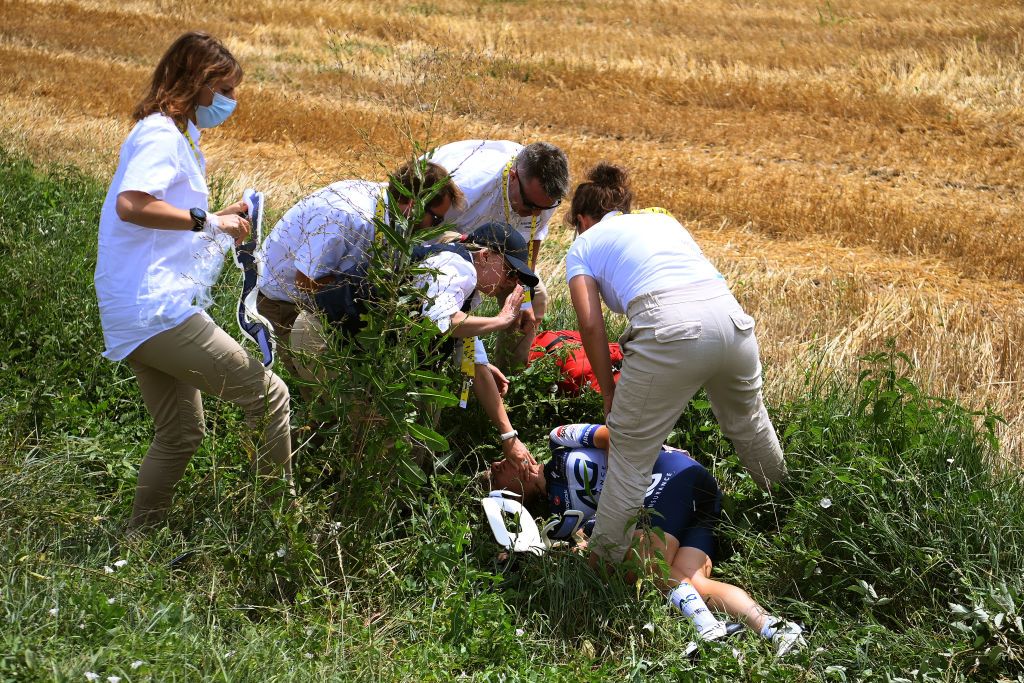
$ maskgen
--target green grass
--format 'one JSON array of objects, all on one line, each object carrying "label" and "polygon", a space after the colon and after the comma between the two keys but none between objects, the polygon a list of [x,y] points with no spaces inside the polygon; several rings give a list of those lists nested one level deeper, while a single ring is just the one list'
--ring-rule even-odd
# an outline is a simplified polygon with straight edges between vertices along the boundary
[{"label": "green grass", "polygon": [[[990,415],[970,413],[954,403],[923,395],[912,381],[912,368],[894,347],[863,360],[861,381],[851,386],[809,371],[804,396],[773,411],[791,465],[792,479],[769,497],[755,488],[718,430],[706,401],[697,398],[670,438],[710,466],[728,494],[720,576],[743,586],[768,608],[809,626],[809,649],[781,662],[754,636],[737,640],[736,650],[708,650],[696,668],[680,654],[693,633],[648,583],[603,585],[575,555],[520,559],[512,568],[498,563],[471,482],[475,470],[498,452],[478,411],[446,412],[441,428],[452,447],[445,464],[426,485],[414,479],[374,479],[367,474],[395,474],[398,462],[340,430],[319,447],[300,450],[296,471],[303,495],[298,511],[265,510],[252,493],[239,440],[242,418],[232,406],[208,400],[208,436],[180,485],[169,527],[150,538],[126,538],[121,531],[151,426],[129,370],[101,359],[102,341],[91,280],[103,184],[67,168],[38,169],[0,152],[0,255],[6,277],[0,334],[0,680],[83,681],[87,671],[128,681],[221,680],[547,680],[1023,680],[1024,509],[1019,478],[995,476],[990,465],[998,455]],[[554,369],[541,362],[517,379],[509,401],[515,423],[540,455],[547,430],[560,421],[590,420],[601,411],[594,397],[567,401],[550,395]],[[227,272],[214,315],[229,331],[235,272]],[[565,302],[555,302],[560,320],[572,321]],[[197,551],[173,569],[167,564],[184,551]]]}]

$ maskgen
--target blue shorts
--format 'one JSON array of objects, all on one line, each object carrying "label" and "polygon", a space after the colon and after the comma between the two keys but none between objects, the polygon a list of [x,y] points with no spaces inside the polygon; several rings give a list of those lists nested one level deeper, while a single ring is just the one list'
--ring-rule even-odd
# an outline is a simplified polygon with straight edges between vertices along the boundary
[{"label": "blue shorts", "polygon": [[658,528],[679,540],[681,547],[694,547],[704,552],[714,561],[716,553],[715,529],[719,521],[721,512],[721,492],[714,477],[705,468],[694,466],[681,471],[671,478],[652,507],[648,509],[647,526]]}]

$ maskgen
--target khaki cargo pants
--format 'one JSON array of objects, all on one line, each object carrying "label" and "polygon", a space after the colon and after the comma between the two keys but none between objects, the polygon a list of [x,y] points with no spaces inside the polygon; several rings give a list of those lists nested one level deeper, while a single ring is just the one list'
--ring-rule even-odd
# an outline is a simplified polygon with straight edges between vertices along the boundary
[{"label": "khaki cargo pants", "polygon": [[240,406],[244,410],[246,423],[253,434],[262,436],[252,443],[253,468],[260,477],[291,477],[291,456],[289,392],[283,381],[249,354],[229,335],[204,314],[195,314],[178,326],[160,333],[144,342],[128,356],[127,361],[137,378],[144,403],[154,422],[154,438],[140,466],[136,494],[129,526],[136,527],[162,521],[170,507],[173,489],[182,476],[188,463],[202,441],[205,431],[201,392],[214,395]]},{"label": "khaki cargo pants", "polygon": [[609,462],[590,546],[605,559],[619,563],[626,554],[661,445],[695,393],[703,386],[724,435],[731,439],[744,466],[759,485],[765,487],[786,477],[782,450],[762,399],[762,377],[753,318],[745,313],[723,283],[713,282],[701,287],[643,295],[628,304],[629,323],[620,340],[625,358],[607,423],[610,433]]}]

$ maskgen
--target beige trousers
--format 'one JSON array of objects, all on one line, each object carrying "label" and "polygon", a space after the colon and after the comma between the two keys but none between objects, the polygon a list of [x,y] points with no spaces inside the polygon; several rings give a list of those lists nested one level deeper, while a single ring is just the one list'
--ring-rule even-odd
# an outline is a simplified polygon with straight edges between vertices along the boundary
[{"label": "beige trousers", "polygon": [[276,344],[275,349],[278,356],[292,374],[298,374],[290,349],[290,336],[300,309],[293,302],[272,299],[259,292],[257,296],[257,311],[272,323]]},{"label": "beige trousers", "polygon": [[763,402],[761,368],[753,318],[745,313],[722,282],[696,289],[642,295],[628,305],[629,323],[620,340],[625,358],[607,424],[610,434],[610,456],[590,547],[607,560],[618,562],[625,556],[661,445],[695,393],[703,386],[724,435],[731,439],[745,468],[759,485],[766,487],[787,475],[782,450]]},{"label": "beige trousers", "polygon": [[322,386],[330,377],[320,358],[326,351],[328,346],[327,332],[324,328],[318,313],[302,310],[295,319],[290,336],[290,343],[292,351],[296,354],[293,359],[297,375],[302,379]]},{"label": "beige trousers", "polygon": [[252,447],[253,468],[259,476],[274,476],[281,472],[290,479],[289,390],[281,379],[245,351],[239,343],[203,314],[196,314],[178,326],[151,337],[131,353],[127,360],[137,378],[143,400],[154,421],[154,438],[141,464],[130,526],[135,527],[162,521],[170,507],[173,490],[203,438],[205,431],[201,391],[239,405],[244,411],[247,424],[252,431],[262,435],[260,448]]}]

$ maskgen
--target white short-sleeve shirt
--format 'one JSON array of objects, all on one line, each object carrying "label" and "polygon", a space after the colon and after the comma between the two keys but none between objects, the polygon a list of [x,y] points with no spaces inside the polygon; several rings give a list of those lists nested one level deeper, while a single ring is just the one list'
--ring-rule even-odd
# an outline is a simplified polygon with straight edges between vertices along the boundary
[{"label": "white short-sleeve shirt", "polygon": [[224,253],[231,243],[230,237],[222,234],[215,238],[201,232],[147,228],[121,220],[115,211],[118,194],[128,191],[142,192],[182,209],[199,208],[208,210],[208,191],[205,179],[205,159],[198,147],[200,130],[189,121],[187,131],[196,145],[194,149],[170,117],[155,112],[137,123],[121,147],[118,166],[102,207],[99,226],[97,263],[94,278],[105,345],[104,357],[116,361],[124,359],[142,343],[156,334],[175,327],[210,304],[209,288],[215,281],[222,267]]},{"label": "white short-sleeve shirt", "polygon": [[696,283],[725,279],[706,258],[688,231],[670,215],[655,213],[623,214],[612,212],[575,239],[566,256],[566,282],[580,275],[589,275],[596,280],[602,297],[611,311],[623,314],[631,301],[639,295],[674,289],[680,289]]},{"label": "white short-sleeve shirt", "polygon": [[[420,276],[417,284],[427,289],[427,299],[423,308],[423,315],[434,322],[442,333],[447,332],[451,326],[451,316],[462,310],[467,299],[471,297],[470,311],[479,307],[481,297],[476,290],[477,278],[475,266],[458,254],[450,251],[444,251],[433,255],[423,261],[421,267],[437,272]],[[487,365],[488,358],[482,342],[477,338],[474,345],[474,363]]]},{"label": "white short-sleeve shirt", "polygon": [[375,235],[374,217],[379,209],[384,211],[383,220],[388,219],[384,193],[388,184],[358,180],[347,180],[334,183],[303,199],[285,213],[258,251],[257,256],[261,263],[258,287],[268,298],[299,303],[304,297],[295,284],[296,273],[300,272],[313,280],[329,275],[349,272],[364,260]]},{"label": "white short-sleeve shirt", "polygon": [[446,169],[467,198],[465,209],[452,208],[446,215],[446,220],[454,224],[460,233],[465,234],[488,222],[499,222],[511,224],[525,240],[544,240],[548,233],[548,225],[554,209],[547,210],[537,216],[534,230],[532,216],[521,217],[513,211],[507,199],[509,189],[504,177],[507,166],[524,147],[519,144],[508,141],[469,140],[444,145],[436,149],[428,158]]}]

